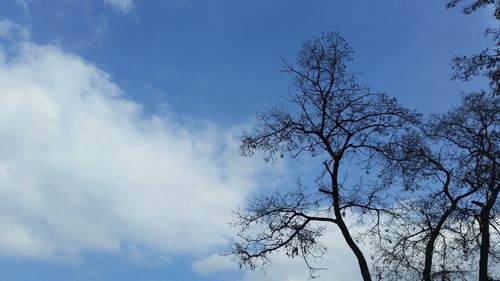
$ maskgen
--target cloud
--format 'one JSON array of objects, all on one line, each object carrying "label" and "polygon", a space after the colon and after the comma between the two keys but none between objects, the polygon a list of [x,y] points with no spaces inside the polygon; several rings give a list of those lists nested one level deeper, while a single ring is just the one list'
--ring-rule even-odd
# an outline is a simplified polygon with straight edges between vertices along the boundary
[{"label": "cloud", "polygon": [[227,223],[231,218],[230,210],[235,209],[255,186],[259,169],[256,160],[240,158],[237,153],[239,129],[225,130],[210,122],[198,120],[184,121],[176,119],[174,115],[147,115],[140,104],[127,98],[105,72],[77,56],[67,53],[56,47],[22,43],[16,56],[0,61],[0,255],[12,257],[56,258],[78,257],[84,251],[128,252],[135,258],[140,258],[147,249],[169,254],[185,253],[192,254],[207,253],[211,248],[226,244],[225,234],[230,232]]},{"label": "cloud", "polygon": [[104,2],[108,5],[109,5],[116,10],[125,14],[127,14],[131,13],[134,7],[133,0],[104,0]]},{"label": "cloud", "polygon": [[2,38],[14,41],[20,40],[22,41],[29,40],[30,38],[30,32],[29,28],[26,27],[15,23],[9,20],[3,19],[4,20],[0,20],[0,38]]}]

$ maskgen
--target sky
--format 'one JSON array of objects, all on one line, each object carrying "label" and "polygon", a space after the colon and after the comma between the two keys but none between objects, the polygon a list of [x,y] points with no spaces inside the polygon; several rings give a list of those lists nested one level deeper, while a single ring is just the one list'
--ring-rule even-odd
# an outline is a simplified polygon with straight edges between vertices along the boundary
[{"label": "sky", "polygon": [[[470,54],[490,44],[480,34],[494,21],[486,10],[467,16],[458,9],[446,10],[444,1],[426,0],[419,1],[241,0],[153,0],[149,1],[129,0],[13,0],[0,2],[0,280],[45,281],[60,280],[93,281],[101,280],[168,281],[172,280],[283,281],[307,280],[308,272],[300,260],[291,260],[279,254],[274,257],[275,263],[267,273],[240,270],[230,258],[220,256],[235,233],[229,225],[232,210],[244,205],[247,197],[266,190],[287,186],[298,174],[311,175],[285,160],[269,165],[257,157],[243,159],[238,153],[241,132],[255,124],[254,113],[266,110],[279,103],[290,90],[290,77],[279,71],[283,59],[292,61],[305,40],[324,31],[339,31],[354,49],[354,60],[348,67],[363,74],[359,80],[375,89],[397,97],[403,105],[427,114],[445,111],[460,100],[460,91],[467,91],[486,85],[485,81],[478,80],[470,83],[450,82],[450,59],[456,54]],[[329,229],[323,240],[329,251],[324,263],[327,269],[319,280],[359,280],[356,262],[334,229]]]}]

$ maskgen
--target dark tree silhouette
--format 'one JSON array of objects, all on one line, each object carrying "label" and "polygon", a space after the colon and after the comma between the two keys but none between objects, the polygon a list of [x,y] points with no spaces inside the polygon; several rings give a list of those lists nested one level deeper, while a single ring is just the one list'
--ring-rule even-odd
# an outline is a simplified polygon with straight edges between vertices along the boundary
[{"label": "dark tree silhouette", "polygon": [[[231,247],[231,253],[237,257],[241,266],[252,268],[269,264],[271,252],[283,250],[291,257],[302,256],[314,275],[315,268],[309,261],[325,253],[326,248],[320,244],[318,239],[323,233],[327,224],[337,226],[343,238],[356,257],[364,281],[371,280],[370,270],[365,256],[359,247],[346,220],[346,216],[369,213],[376,218],[385,210],[381,186],[368,184],[350,185],[342,179],[345,174],[356,175],[355,169],[368,169],[381,153],[381,149],[402,130],[407,122],[413,122],[418,119],[416,115],[400,106],[395,99],[381,93],[372,92],[370,88],[358,85],[356,74],[347,71],[347,63],[352,60],[352,50],[342,36],[334,32],[326,32],[305,42],[297,57],[296,66],[284,61],[283,71],[292,74],[294,90],[287,99],[288,104],[277,107],[269,112],[257,114],[259,124],[252,132],[244,134],[241,149],[242,155],[249,156],[258,151],[263,153],[269,162],[277,157],[296,157],[308,155],[322,163],[321,170],[316,180],[318,192],[313,192],[299,184],[296,190],[252,199],[244,210],[237,211],[233,225],[238,228],[239,238]],[[349,164],[351,160],[364,161],[365,165],[354,167]],[[374,227],[379,222],[375,218]]]},{"label": "dark tree silhouette", "polygon": [[[386,279],[395,280],[455,280],[465,277],[474,265],[472,255],[479,245],[479,280],[484,281],[491,277],[488,273],[488,257],[495,252],[490,243],[490,228],[497,231],[494,235],[498,236],[497,220],[498,211],[495,207],[500,187],[498,181],[498,138],[499,110],[497,97],[491,97],[482,92],[465,95],[460,106],[452,109],[446,114],[432,116],[429,122],[393,143],[387,151],[389,160],[386,164],[385,175],[389,182],[401,183],[408,196],[399,200],[389,219],[384,223],[387,232],[378,233],[378,245],[381,255],[378,261],[378,270]],[[432,261],[437,256],[439,266]]]},{"label": "dark tree silhouette", "polygon": [[495,227],[493,223],[498,215],[498,211],[495,207],[498,203],[498,195],[500,191],[499,170],[500,151],[498,149],[500,138],[499,128],[500,114],[499,97],[489,97],[483,92],[469,94],[464,97],[462,105],[452,110],[437,122],[435,136],[446,139],[469,153],[470,164],[466,166],[469,170],[461,177],[462,181],[472,189],[477,189],[481,191],[468,204],[465,209],[469,211],[477,221],[480,236],[478,240],[480,248],[479,261],[479,281],[490,281],[489,271],[489,258],[491,251],[491,226]]},{"label": "dark tree silhouette", "polygon": [[[403,192],[407,193],[406,197],[402,196],[396,201],[390,217],[383,221],[383,231],[376,233],[380,256],[379,256],[377,269],[380,274],[380,278],[384,280],[420,280],[430,281],[434,277],[442,275],[462,274],[461,269],[456,267],[446,261],[451,252],[443,247],[448,244],[443,233],[449,218],[457,209],[459,202],[477,190],[471,190],[456,181],[456,168],[460,163],[454,163],[455,158],[450,156],[444,143],[428,143],[429,135],[423,132],[418,131],[406,136],[397,144],[392,145],[391,162],[384,171],[387,182],[396,182],[404,187]],[[436,267],[436,257],[441,265]],[[399,177],[401,181],[395,181]]]},{"label": "dark tree silhouette", "polygon": [[[483,156],[491,161],[490,165],[484,165],[477,169],[467,180],[470,185],[487,186],[484,190],[482,201],[476,201],[472,202],[475,207],[480,209],[479,213],[472,211],[479,225],[480,243],[479,280],[484,281],[488,280],[488,260],[491,253],[490,227],[492,221],[496,222],[495,210],[498,192],[497,172],[498,174],[496,154],[486,154]],[[467,56],[456,56],[452,61],[453,70],[452,79],[468,81],[477,76],[485,76],[489,81],[491,95],[498,97],[500,96],[500,29],[498,25],[486,29],[485,35],[494,41],[494,47],[483,49],[480,53]],[[496,20],[500,22],[500,0],[475,0],[463,7],[463,12],[469,14],[481,8],[489,6],[493,8],[493,14]],[[470,99],[469,106],[476,107],[481,106],[480,110],[493,110],[497,115],[498,107],[498,99],[492,100],[490,107],[480,104],[485,99],[483,93],[478,93],[475,99]],[[463,0],[452,0],[447,3],[447,7],[450,8],[457,6]],[[450,128],[457,124],[450,123]],[[494,146],[499,146],[495,142]],[[494,131],[493,135],[498,134]],[[498,228],[494,229],[498,232]]]}]

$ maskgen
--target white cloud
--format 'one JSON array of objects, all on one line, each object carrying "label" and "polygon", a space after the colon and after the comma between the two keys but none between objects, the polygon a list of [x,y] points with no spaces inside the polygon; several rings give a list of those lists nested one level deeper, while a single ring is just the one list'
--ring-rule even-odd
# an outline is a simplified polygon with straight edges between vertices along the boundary
[{"label": "white cloud", "polygon": [[0,20],[0,37],[3,38],[11,40],[29,40],[30,36],[30,32],[29,28],[26,27],[15,23],[9,20],[2,19],[4,20]]},{"label": "white cloud", "polygon": [[[256,183],[257,164],[251,159],[242,159],[237,154],[239,129],[225,131],[213,124],[201,121],[179,122],[168,116],[153,116],[145,118],[140,104],[125,97],[107,74],[77,56],[68,54],[56,47],[23,43],[17,56],[0,61],[0,255],[15,257],[64,258],[77,256],[83,251],[93,250],[119,252],[135,249],[154,249],[163,253],[205,253],[211,248],[225,243],[224,235],[229,232],[230,210],[235,209]],[[135,259],[143,255],[137,251],[128,251]]]},{"label": "white cloud", "polygon": [[104,0],[105,3],[109,5],[116,10],[125,14],[132,12],[134,6],[133,1],[134,0]]}]

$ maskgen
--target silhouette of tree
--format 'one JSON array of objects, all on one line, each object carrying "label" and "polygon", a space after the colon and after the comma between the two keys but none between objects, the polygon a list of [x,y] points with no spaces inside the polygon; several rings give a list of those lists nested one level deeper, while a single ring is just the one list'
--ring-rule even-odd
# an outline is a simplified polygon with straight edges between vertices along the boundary
[{"label": "silhouette of tree", "polygon": [[[464,96],[461,105],[451,110],[446,114],[432,116],[428,122],[390,145],[384,175],[390,184],[401,183],[408,197],[399,199],[389,218],[383,224],[387,232],[378,233],[377,245],[380,250],[377,269],[383,278],[391,280],[450,280],[465,279],[466,273],[471,272],[475,262],[479,263],[479,280],[483,281],[488,280],[488,259],[490,255],[495,256],[495,245],[491,245],[491,235],[498,236],[498,207],[497,200],[500,187],[498,180],[498,146],[499,136],[498,132],[499,114],[498,98],[479,92]],[[479,261],[472,258],[479,246]],[[497,232],[491,234],[490,228]]]},{"label": "silhouette of tree", "polygon": [[469,151],[472,165],[468,165],[468,171],[462,177],[462,181],[472,189],[478,189],[479,193],[462,209],[471,214],[476,221],[480,237],[478,237],[480,251],[479,260],[479,281],[491,280],[488,273],[489,257],[492,250],[490,231],[492,227],[499,233],[495,225],[498,214],[498,195],[500,191],[499,172],[499,163],[500,153],[498,149],[500,137],[498,130],[500,116],[499,97],[488,97],[483,91],[465,96],[461,106],[452,110],[437,123],[438,129],[436,133],[437,137],[445,138]]},{"label": "silhouette of tree", "polygon": [[[381,198],[383,186],[362,183],[351,185],[341,179],[346,174],[355,175],[355,168],[349,165],[351,160],[364,161],[365,165],[356,167],[367,172],[382,153],[382,148],[403,129],[407,122],[415,122],[418,118],[414,113],[400,106],[395,99],[381,93],[372,92],[370,88],[358,85],[356,73],[347,72],[347,63],[352,60],[352,50],[342,36],[335,32],[326,32],[305,42],[297,57],[296,66],[284,61],[283,71],[292,75],[294,90],[286,100],[288,104],[279,106],[266,113],[259,113],[257,117],[259,124],[252,132],[244,134],[240,152],[247,157],[258,151],[263,153],[267,161],[286,156],[294,158],[307,154],[322,163],[321,172],[316,180],[318,192],[311,191],[299,183],[295,190],[251,199],[246,209],[237,211],[233,225],[238,228],[239,238],[232,244],[231,251],[238,259],[241,265],[253,269],[259,266],[269,265],[271,253],[282,249],[290,257],[302,256],[314,276],[317,269],[310,261],[322,256],[327,249],[317,240],[323,233],[327,224],[335,225],[357,259],[363,280],[372,280],[366,258],[356,242],[346,217],[368,213],[376,218],[385,211],[385,199]],[[375,218],[373,228],[379,223]]]},{"label": "silhouette of tree", "polygon": [[[481,166],[481,169],[476,170],[467,181],[470,185],[487,186],[484,190],[482,201],[478,201],[470,202],[475,206],[469,210],[479,225],[480,240],[479,277],[479,281],[484,281],[488,280],[488,259],[491,253],[491,249],[490,228],[493,222],[498,224],[495,214],[499,213],[495,204],[498,196],[497,167],[497,154],[487,154],[483,156],[494,163],[487,166]],[[453,70],[452,79],[468,81],[477,76],[483,76],[489,79],[490,91],[491,95],[498,97],[500,94],[500,29],[497,21],[497,25],[486,29],[485,35],[494,41],[494,47],[483,49],[480,53],[467,56],[456,56],[452,61]],[[488,6],[493,8],[493,14],[496,20],[500,21],[500,0],[476,0],[463,7],[463,12],[469,14],[477,10]],[[484,92],[475,95],[475,99],[470,100],[470,106],[479,106],[484,99]],[[482,109],[493,110],[497,115],[498,107],[498,99],[488,100],[493,108],[482,105]],[[457,6],[463,0],[452,0],[447,3],[447,7],[450,8]],[[480,211],[474,210],[479,207]],[[496,226],[494,229],[498,232]]]}]

